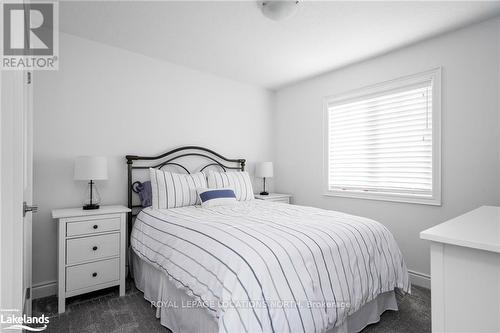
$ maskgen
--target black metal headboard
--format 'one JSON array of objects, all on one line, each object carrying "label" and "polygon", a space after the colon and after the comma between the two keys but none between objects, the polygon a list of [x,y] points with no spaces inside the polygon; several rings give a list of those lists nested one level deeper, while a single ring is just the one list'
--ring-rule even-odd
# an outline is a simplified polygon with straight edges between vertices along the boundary
[{"label": "black metal headboard", "polygon": [[[170,165],[176,166],[190,173],[190,170],[185,166],[181,164],[178,160],[189,156],[197,156],[207,161],[207,164],[203,165],[199,171],[202,171],[208,167],[213,166],[219,167],[226,171],[227,169],[244,171],[246,160],[244,159],[229,159],[207,148],[196,146],[184,146],[169,151],[157,156],[148,156],[126,155],[127,165],[128,170],[127,174],[128,180],[127,184],[128,194],[128,207],[132,210],[128,215],[127,222],[130,233],[132,225],[131,225],[133,216],[135,216],[134,209],[142,207],[141,205],[133,205],[133,201],[134,183],[132,182],[133,178],[133,170],[142,169],[156,168],[160,169],[165,166]],[[138,166],[133,165],[134,161],[147,161],[150,163],[144,163]]]}]

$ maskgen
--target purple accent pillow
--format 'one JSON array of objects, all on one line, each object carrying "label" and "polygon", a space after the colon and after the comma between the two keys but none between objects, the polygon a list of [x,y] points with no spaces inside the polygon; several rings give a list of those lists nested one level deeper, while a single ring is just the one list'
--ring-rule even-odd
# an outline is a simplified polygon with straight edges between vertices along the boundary
[{"label": "purple accent pillow", "polygon": [[152,189],[150,180],[145,182],[137,184],[136,189],[143,207],[148,207],[152,205]]}]

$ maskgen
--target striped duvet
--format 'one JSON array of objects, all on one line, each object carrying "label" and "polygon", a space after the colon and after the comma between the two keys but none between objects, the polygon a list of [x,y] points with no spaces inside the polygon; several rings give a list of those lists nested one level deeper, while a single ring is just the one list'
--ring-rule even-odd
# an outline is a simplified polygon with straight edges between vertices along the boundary
[{"label": "striped duvet", "polygon": [[211,208],[187,207],[164,210],[144,209],[137,217],[131,236],[131,246],[139,257],[165,272],[169,279],[196,299],[198,305],[202,305],[217,319],[220,332],[321,332],[343,323],[349,315],[380,294],[397,288],[408,293],[410,287],[406,267],[400,251],[391,233],[381,224],[369,219],[328,210],[256,200]]}]

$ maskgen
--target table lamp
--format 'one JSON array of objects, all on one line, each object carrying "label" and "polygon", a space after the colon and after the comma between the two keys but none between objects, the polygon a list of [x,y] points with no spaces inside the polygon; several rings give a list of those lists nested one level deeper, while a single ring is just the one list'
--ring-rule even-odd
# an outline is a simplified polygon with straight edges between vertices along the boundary
[{"label": "table lamp", "polygon": [[74,180],[82,180],[89,181],[89,187],[87,191],[86,199],[84,201],[83,209],[86,210],[98,209],[101,201],[99,193],[94,182],[96,180],[105,180],[108,178],[107,159],[101,156],[81,156],[76,158],[74,170]]},{"label": "table lamp", "polygon": [[269,195],[269,194],[266,190],[266,178],[272,178],[273,176],[273,163],[271,162],[261,162],[256,165],[256,169],[255,176],[259,178],[263,178],[263,191],[259,193],[261,194],[259,195]]}]

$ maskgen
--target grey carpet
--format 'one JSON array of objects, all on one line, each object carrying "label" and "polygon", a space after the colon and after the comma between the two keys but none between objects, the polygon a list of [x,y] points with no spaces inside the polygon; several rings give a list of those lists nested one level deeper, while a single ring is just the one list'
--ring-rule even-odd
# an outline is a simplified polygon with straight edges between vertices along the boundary
[{"label": "grey carpet", "polygon": [[[38,315],[44,314],[51,318],[46,332],[146,332],[150,333],[157,332],[171,332],[161,325],[159,320],[155,316],[155,309],[143,298],[143,294],[137,290],[131,281],[127,281],[127,291],[125,297],[118,297],[118,288],[112,288],[67,299],[66,312],[62,315],[57,314],[57,298],[53,296],[35,300],[33,304],[33,314]],[[397,296],[399,311],[387,311],[382,315],[379,323],[370,325],[361,332],[365,333],[391,333],[395,332],[416,333],[431,332],[430,295],[430,291],[424,288],[413,286],[411,295]]]}]

